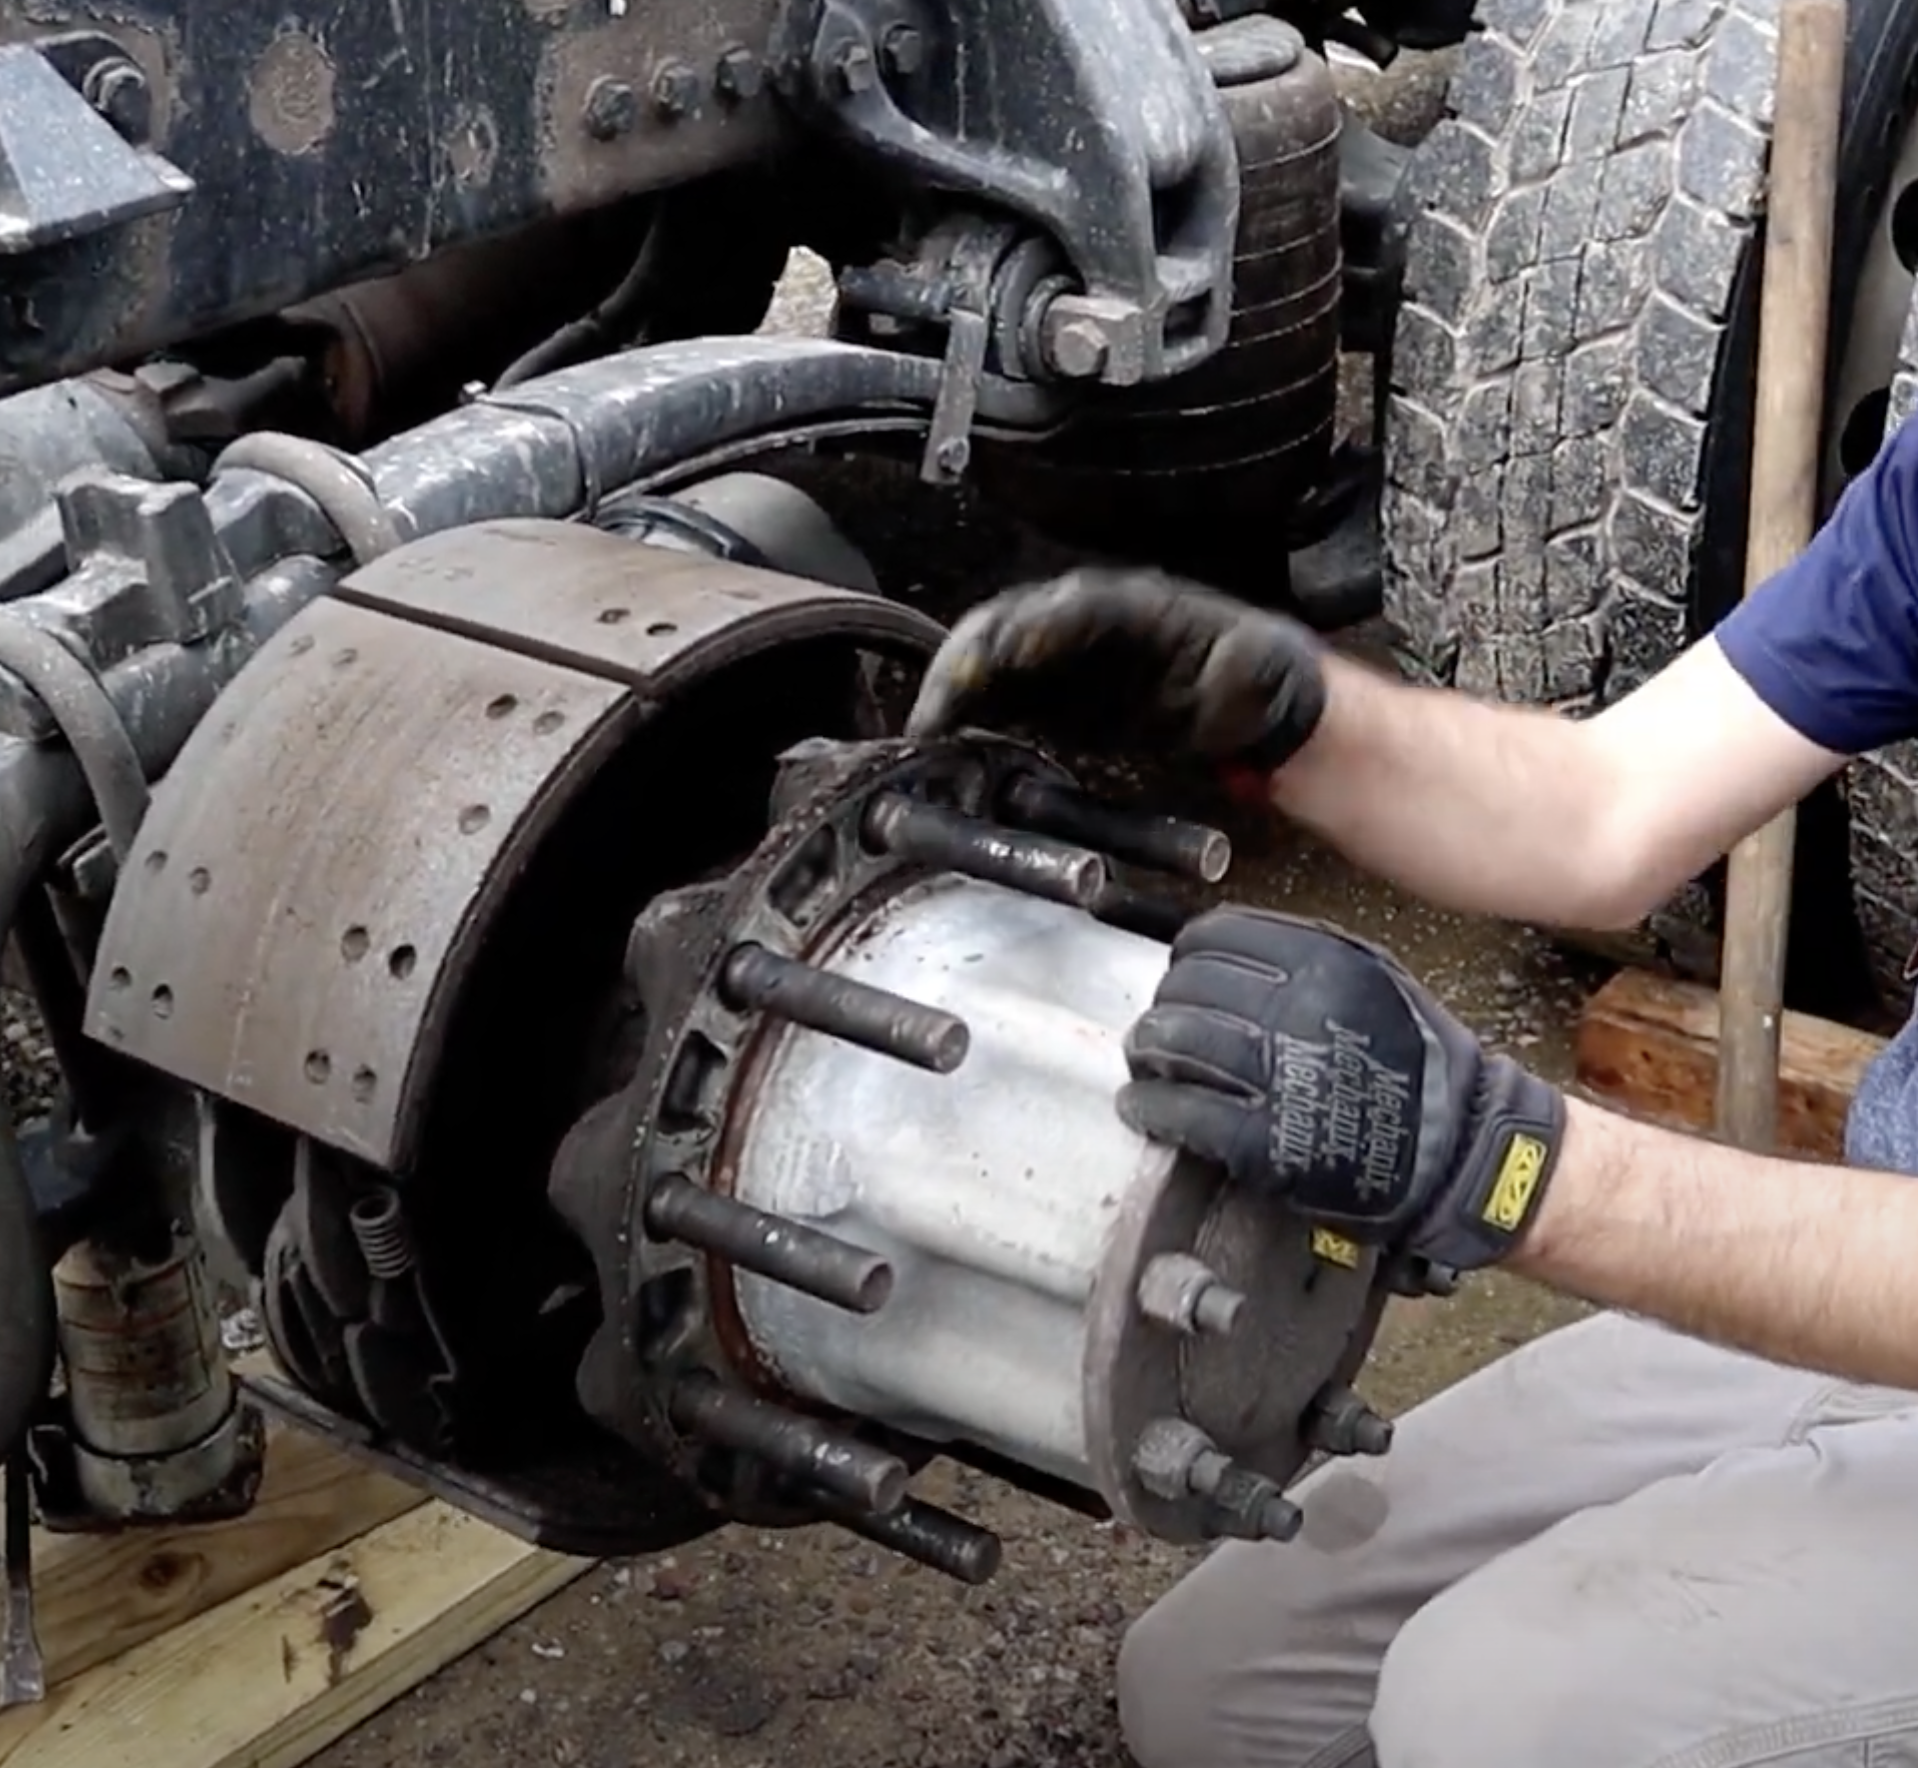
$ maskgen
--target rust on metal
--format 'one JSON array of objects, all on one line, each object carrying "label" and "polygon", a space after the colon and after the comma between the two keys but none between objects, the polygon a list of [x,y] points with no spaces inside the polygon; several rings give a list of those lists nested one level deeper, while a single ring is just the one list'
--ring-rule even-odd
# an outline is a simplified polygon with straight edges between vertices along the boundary
[{"label": "rust on metal", "polygon": [[297,30],[283,30],[274,37],[251,67],[247,85],[249,122],[260,140],[280,154],[297,157],[311,154],[331,136],[336,120],[336,74],[333,60],[314,37]]},{"label": "rust on metal", "polygon": [[88,1034],[150,1066],[390,1171],[405,1166],[462,981],[529,854],[594,770],[676,691],[738,660],[814,634],[924,652],[933,625],[917,612],[873,595],[667,551],[566,522],[505,521],[447,531],[387,553],[291,620],[242,672],[159,786],[104,926],[87,1005]]},{"label": "rust on metal", "polygon": [[[739,42],[769,41],[779,8],[769,0],[720,10],[703,0],[649,0],[643,31],[615,13],[594,27],[557,32],[550,38],[538,72],[539,155],[541,179],[553,204],[575,211],[646,189],[664,188],[721,162],[743,162],[776,146],[783,128],[782,113],[768,85],[749,98],[720,98],[717,75],[722,56]],[[611,81],[626,86],[638,99],[630,126],[609,133],[589,126],[595,84]],[[675,90],[678,102],[662,105],[654,99],[669,61],[694,72],[696,91]]]},{"label": "rust on metal", "polygon": [[464,965],[466,930],[499,893],[515,859],[544,829],[556,789],[614,742],[630,698],[615,684],[332,601],[320,601],[287,625],[239,677],[216,719],[201,724],[159,790],[106,923],[89,999],[88,1032],[133,1057],[383,1167],[398,1162],[409,1140],[413,1065],[438,1026],[446,986]]}]

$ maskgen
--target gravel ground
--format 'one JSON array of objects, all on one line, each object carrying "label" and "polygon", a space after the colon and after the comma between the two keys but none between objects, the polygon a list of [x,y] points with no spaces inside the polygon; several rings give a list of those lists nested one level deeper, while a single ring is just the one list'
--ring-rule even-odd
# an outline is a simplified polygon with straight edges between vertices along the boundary
[{"label": "gravel ground", "polygon": [[[1109,1676],[1122,1627],[1190,1562],[1187,1554],[1063,1513],[984,1476],[937,1467],[921,1481],[921,1490],[998,1530],[1007,1542],[1004,1568],[991,1588],[971,1592],[826,1529],[777,1536],[732,1530],[678,1553],[603,1566],[317,1758],[321,1768],[533,1768],[627,1768],[638,1763],[704,1768],[836,1768],[854,1762],[910,1768],[1121,1768]],[[1527,931],[1463,921],[1410,904],[1286,829],[1251,829],[1232,821],[1242,859],[1228,886],[1235,896],[1331,918],[1390,945],[1480,1033],[1553,1077],[1568,1073],[1570,1020],[1595,975]],[[908,476],[861,466],[822,489],[889,581],[937,608],[1054,565],[1058,557],[979,512],[938,510]],[[1509,1278],[1486,1278],[1450,1302],[1395,1310],[1362,1383],[1375,1404],[1392,1413],[1575,1312],[1569,1306]],[[1349,79],[1359,103],[1387,132],[1408,139],[1429,125],[1445,71],[1437,58],[1407,56],[1390,80]],[[796,259],[769,323],[784,331],[822,328],[832,295],[823,264]],[[42,1050],[16,999],[8,997],[0,1025],[8,1097],[19,1108],[38,1093]]]}]

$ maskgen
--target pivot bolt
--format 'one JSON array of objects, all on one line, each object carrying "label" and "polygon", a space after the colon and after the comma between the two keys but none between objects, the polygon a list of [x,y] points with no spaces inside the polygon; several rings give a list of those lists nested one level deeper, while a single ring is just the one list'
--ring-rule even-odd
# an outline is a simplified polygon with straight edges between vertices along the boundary
[{"label": "pivot bolt", "polygon": [[1056,372],[1069,379],[1089,379],[1097,376],[1105,365],[1109,351],[1107,341],[1101,328],[1091,318],[1079,317],[1067,319],[1045,329],[1045,352],[1047,359]]},{"label": "pivot bolt", "polygon": [[630,132],[638,121],[639,107],[637,96],[629,84],[609,76],[602,76],[594,80],[588,92],[583,119],[586,130],[596,141],[612,141]]},{"label": "pivot bolt", "polygon": [[651,94],[655,111],[665,120],[676,121],[693,113],[697,108],[701,89],[699,76],[692,67],[681,61],[667,61],[658,68],[652,81]]},{"label": "pivot bolt", "polygon": [[1151,1258],[1140,1277],[1135,1296],[1145,1317],[1186,1334],[1223,1335],[1230,1332],[1246,1302],[1246,1296],[1223,1282],[1211,1268],[1189,1254],[1165,1253]]}]

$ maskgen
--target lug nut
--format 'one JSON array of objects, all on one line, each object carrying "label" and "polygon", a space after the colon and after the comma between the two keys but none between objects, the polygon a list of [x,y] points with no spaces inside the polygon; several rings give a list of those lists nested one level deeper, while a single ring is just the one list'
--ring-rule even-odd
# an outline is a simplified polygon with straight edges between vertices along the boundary
[{"label": "lug nut", "polygon": [[1289,1541],[1303,1524],[1303,1511],[1284,1496],[1276,1482],[1241,1465],[1220,1450],[1202,1430],[1183,1418],[1160,1418],[1142,1430],[1134,1450],[1132,1471],[1146,1490],[1171,1503],[1193,1495],[1208,1499],[1220,1532],[1240,1539]]},{"label": "lug nut", "polygon": [[1138,1305],[1147,1318],[1187,1334],[1223,1335],[1230,1332],[1248,1298],[1225,1283],[1203,1262],[1187,1254],[1167,1253],[1152,1257],[1140,1277],[1136,1293]]},{"label": "lug nut", "polygon": [[1336,1455],[1383,1455],[1389,1450],[1393,1436],[1393,1424],[1378,1414],[1350,1387],[1332,1386],[1318,1395],[1306,1419],[1303,1433],[1309,1446]]}]

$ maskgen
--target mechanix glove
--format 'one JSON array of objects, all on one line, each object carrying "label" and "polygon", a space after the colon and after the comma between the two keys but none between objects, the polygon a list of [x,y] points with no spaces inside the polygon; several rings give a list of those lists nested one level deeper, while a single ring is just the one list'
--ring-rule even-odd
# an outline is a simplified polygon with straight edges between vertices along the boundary
[{"label": "mechanix glove", "polygon": [[908,726],[913,734],[934,735],[965,725],[1025,728],[1080,752],[1105,750],[1197,756],[1229,768],[1269,773],[1297,751],[1315,730],[1326,703],[1319,640],[1298,622],[1253,608],[1162,572],[1087,567],[1046,582],[1011,590],[967,611],[933,659]]},{"label": "mechanix glove", "polygon": [[1357,1240],[1463,1271],[1496,1262],[1522,1238],[1549,1184],[1564,1132],[1564,1097],[1505,1057],[1491,1055],[1387,954],[1333,929],[1268,912],[1228,908],[1196,918],[1174,942],[1169,971],[1125,1042],[1132,1080],[1120,1093],[1119,1112],[1136,1131],[1223,1166],[1237,1180],[1281,1195],[1301,1214]]}]

